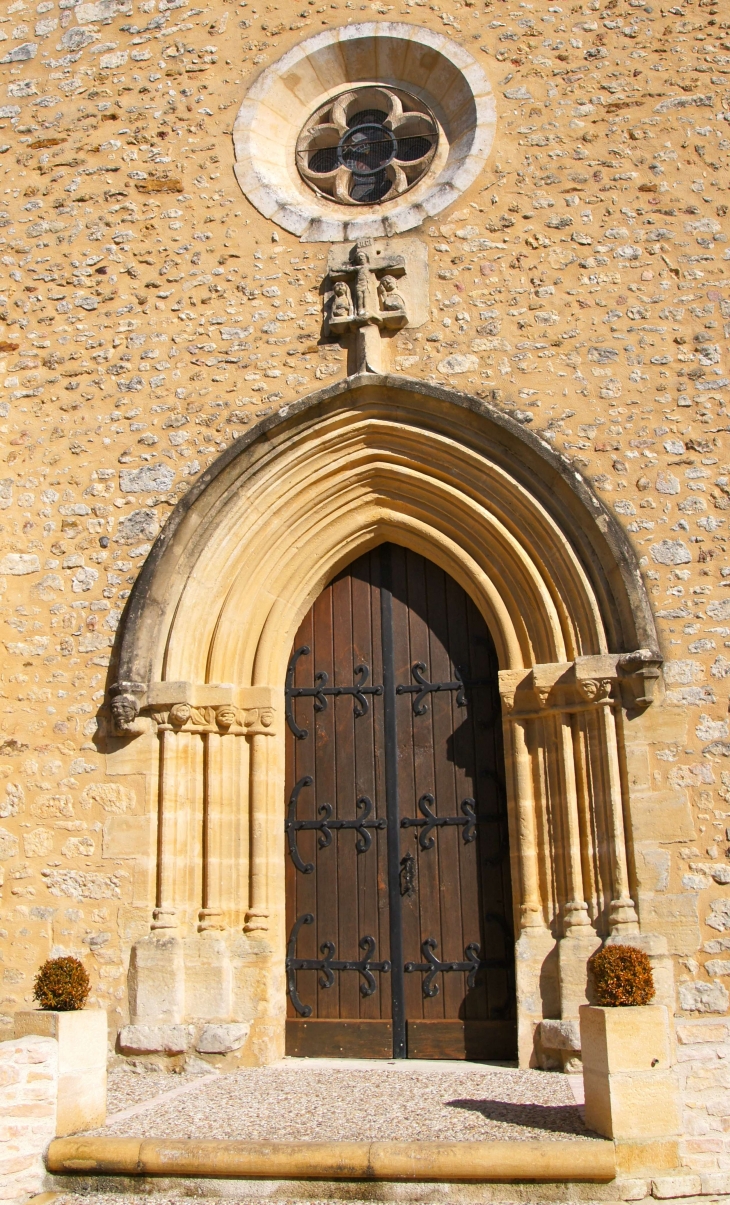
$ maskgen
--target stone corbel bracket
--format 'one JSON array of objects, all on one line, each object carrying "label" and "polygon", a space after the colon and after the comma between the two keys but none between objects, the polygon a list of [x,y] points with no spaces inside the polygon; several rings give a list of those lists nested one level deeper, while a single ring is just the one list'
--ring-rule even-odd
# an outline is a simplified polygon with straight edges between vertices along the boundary
[{"label": "stone corbel bracket", "polygon": [[[276,689],[268,686],[238,687],[231,684],[196,684],[188,682],[160,682],[150,684],[143,701],[135,695],[135,701],[156,724],[158,731],[239,736],[277,735],[281,705],[277,706]],[[119,722],[125,714],[117,704],[118,694],[112,698],[111,707],[117,729],[133,735],[133,729]]]},{"label": "stone corbel bracket", "polygon": [[500,691],[504,713],[512,718],[542,715],[548,712],[572,712],[589,709],[619,700],[628,709],[645,708],[651,703],[655,683],[659,676],[662,659],[660,655],[647,649],[624,655],[613,654],[577,657],[574,662],[541,664],[528,669],[499,671]]},{"label": "stone corbel bracket", "polygon": [[627,709],[644,710],[652,703],[656,686],[664,660],[659,652],[648,648],[643,648],[631,653],[621,655],[617,661],[624,704]]}]

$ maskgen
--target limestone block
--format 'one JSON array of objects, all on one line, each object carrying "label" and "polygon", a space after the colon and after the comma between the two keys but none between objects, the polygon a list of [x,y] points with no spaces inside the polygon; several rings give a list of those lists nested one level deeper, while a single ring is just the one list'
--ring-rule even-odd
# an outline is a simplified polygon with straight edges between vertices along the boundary
[{"label": "limestone block", "polygon": [[609,1076],[586,1071],[584,1067],[585,1109],[586,1125],[600,1134],[616,1139],[630,1138],[635,1139],[660,1137],[669,1134],[677,1134],[682,1126],[676,1078],[671,1071],[652,1073],[617,1073]]},{"label": "limestone block", "polygon": [[561,1015],[565,1019],[578,1019],[579,1008],[587,1003],[588,976],[587,965],[589,959],[602,944],[591,924],[574,928],[559,942],[558,949]]},{"label": "limestone block", "polygon": [[103,857],[108,858],[138,858],[147,856],[153,851],[152,831],[155,818],[150,814],[145,815],[113,815],[106,820],[103,831]]},{"label": "limestone block", "polygon": [[730,1195],[730,1171],[724,1171],[722,1172],[709,1172],[701,1175],[701,1191],[702,1195]]},{"label": "limestone block", "polygon": [[580,1052],[581,1047],[580,1028],[578,1023],[574,1021],[550,1020],[543,1020],[540,1029],[540,1036],[542,1044],[546,1049],[571,1051]]},{"label": "limestone block", "polygon": [[128,981],[130,1014],[133,1023],[148,1021],[157,1025],[176,1025],[184,1015],[185,976],[182,943],[179,938],[150,936],[135,942],[131,950]]},{"label": "limestone block", "polygon": [[700,931],[697,893],[686,892],[682,894],[663,893],[656,897],[641,897],[641,907],[642,923],[649,931],[663,935],[667,938],[669,953],[677,955],[688,955],[696,952],[700,944]]},{"label": "limestone block", "polygon": [[188,1025],[146,1025],[132,1024],[122,1028],[119,1034],[119,1046],[124,1054],[145,1054],[152,1053],[175,1054],[184,1053],[192,1044],[194,1032],[193,1027]]},{"label": "limestone block", "polygon": [[18,1038],[31,1034],[55,1039],[58,1044],[58,1090],[56,1134],[60,1136],[103,1125],[106,1117],[107,1069],[107,1050],[108,1040],[106,1011],[101,1009],[83,1009],[78,1011],[64,1012],[45,1010],[31,1010],[15,1014],[15,1033]]},{"label": "limestone block", "polygon": [[642,1200],[649,1195],[650,1187],[648,1180],[637,1178],[628,1178],[623,1180],[617,1180],[616,1185],[620,1200],[625,1201],[631,1201]]},{"label": "limestone block", "polygon": [[585,1096],[585,1120],[589,1127],[606,1136],[616,1139],[660,1138],[678,1134],[681,1128],[679,1093],[676,1077],[671,1068],[671,1046],[668,1010],[662,1006],[649,1005],[641,1007],[615,1008],[583,1006],[580,1011],[580,1020]]},{"label": "limestone block", "polygon": [[185,943],[185,1016],[190,1019],[217,1021],[224,1021],[231,1015],[232,987],[232,968],[227,948],[224,942],[210,932]]},{"label": "limestone block", "polygon": [[16,1205],[39,1193],[43,1187],[45,1176],[44,1151],[56,1133],[56,1118],[58,1075],[58,1044],[54,1038],[28,1035],[0,1043],[0,1067],[2,1134],[0,1145],[0,1202]]},{"label": "limestone block", "polygon": [[244,1044],[250,1031],[250,1025],[245,1023],[233,1023],[229,1024],[209,1024],[204,1027],[196,1043],[195,1049],[200,1053],[209,1054],[223,1054],[232,1052],[241,1048]]},{"label": "limestone block", "polygon": [[645,1006],[614,1008],[585,1005],[580,1011],[580,1028],[584,1068],[597,1073],[611,1074],[618,1072],[665,1070],[671,1066],[671,1050],[668,1011],[662,1006],[649,1005]]},{"label": "limestone block", "polygon": [[650,792],[632,791],[632,827],[635,841],[651,841],[657,843],[696,840],[696,835],[686,791],[677,790],[666,790]]},{"label": "limestone block", "polygon": [[698,1195],[703,1192],[700,1175],[659,1176],[652,1180],[652,1196],[658,1199],[671,1199]]}]

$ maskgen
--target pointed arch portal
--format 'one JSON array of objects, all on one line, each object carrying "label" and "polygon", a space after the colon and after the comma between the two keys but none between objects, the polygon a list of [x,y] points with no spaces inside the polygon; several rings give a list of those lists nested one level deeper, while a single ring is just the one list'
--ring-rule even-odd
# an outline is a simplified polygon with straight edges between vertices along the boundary
[{"label": "pointed arch portal", "polygon": [[543,1016],[573,1017],[585,996],[585,961],[605,936],[638,932],[630,838],[631,803],[624,768],[627,723],[648,706],[661,663],[654,622],[634,553],[617,521],[567,459],[488,402],[423,382],[370,375],[348,379],[278,411],[224,452],[175,508],[135,584],[121,624],[110,696],[116,728],[108,743],[109,773],[144,775],[153,835],[140,857],[139,914],[152,907],[150,931],[132,947],[129,980],[131,1020],[154,1026],[173,1022],[250,1024],[249,1058],[264,1062],[282,1053],[286,1005],[285,686],[294,635],[319,596],[345,567],[384,544],[402,548],[438,567],[463,591],[489,630],[499,668],[516,960],[516,991],[520,1060],[529,1062],[536,1022]]}]

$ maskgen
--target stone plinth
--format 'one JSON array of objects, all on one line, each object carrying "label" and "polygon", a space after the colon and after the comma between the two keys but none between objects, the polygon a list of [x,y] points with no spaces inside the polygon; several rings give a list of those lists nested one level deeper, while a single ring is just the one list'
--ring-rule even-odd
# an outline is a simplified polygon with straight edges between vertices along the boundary
[{"label": "stone plinth", "polygon": [[33,1035],[56,1039],[58,1046],[58,1095],[55,1134],[61,1136],[104,1125],[106,1118],[107,1047],[107,1013],[100,1009],[84,1009],[77,1011],[34,1010],[15,1013],[15,1038]]},{"label": "stone plinth", "polygon": [[0,1043],[0,1202],[4,1205],[14,1205],[40,1192],[43,1186],[45,1171],[43,1156],[46,1148],[56,1132],[56,1099],[58,1072],[58,1044],[49,1037],[26,1036]]},{"label": "stone plinth", "polygon": [[635,1007],[610,1008],[586,1005],[580,1008],[580,1024],[585,1094],[585,1123],[597,1133],[616,1140],[642,1141],[674,1137],[680,1132],[680,1111],[677,1079],[672,1068],[672,1050],[669,1014],[664,1006],[654,1005]]}]

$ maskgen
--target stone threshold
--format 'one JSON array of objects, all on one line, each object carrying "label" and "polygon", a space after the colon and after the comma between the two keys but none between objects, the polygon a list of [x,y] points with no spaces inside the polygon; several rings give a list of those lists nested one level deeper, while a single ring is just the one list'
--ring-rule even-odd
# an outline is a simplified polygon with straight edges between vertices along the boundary
[{"label": "stone threshold", "polygon": [[614,1142],[603,1140],[408,1142],[247,1142],[227,1140],[154,1139],[102,1137],[68,1137],[52,1140],[46,1155],[47,1170],[54,1175],[184,1177],[281,1180],[321,1180],[441,1182],[581,1182],[608,1183],[618,1175]]}]

